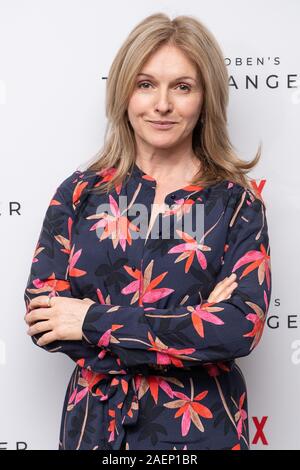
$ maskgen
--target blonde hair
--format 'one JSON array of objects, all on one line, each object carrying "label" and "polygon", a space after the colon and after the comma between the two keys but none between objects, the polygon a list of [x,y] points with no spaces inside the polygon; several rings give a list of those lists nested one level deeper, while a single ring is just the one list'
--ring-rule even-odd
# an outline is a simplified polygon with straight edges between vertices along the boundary
[{"label": "blonde hair", "polygon": [[136,150],[134,132],[128,119],[127,110],[130,97],[134,90],[137,75],[150,56],[161,46],[167,44],[176,46],[190,59],[197,69],[203,89],[204,97],[201,114],[193,132],[192,144],[194,153],[201,161],[201,170],[190,183],[206,187],[224,180],[235,182],[251,190],[255,189],[246,175],[259,161],[261,153],[261,143],[254,159],[248,162],[241,160],[234,151],[228,135],[226,112],[229,96],[228,74],[222,51],[212,33],[197,19],[191,16],[178,16],[172,20],[165,13],[157,13],[149,16],[136,25],[118,51],[108,73],[105,104],[107,121],[103,146],[93,159],[97,158],[85,169],[99,172],[114,167],[115,169],[111,177],[92,190],[99,192],[108,192],[124,181],[128,173],[131,175],[135,160]]}]

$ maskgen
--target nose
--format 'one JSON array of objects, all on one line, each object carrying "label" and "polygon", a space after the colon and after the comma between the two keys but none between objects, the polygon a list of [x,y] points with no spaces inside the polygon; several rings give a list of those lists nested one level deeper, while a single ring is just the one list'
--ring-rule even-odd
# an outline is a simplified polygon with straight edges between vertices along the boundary
[{"label": "nose", "polygon": [[160,113],[164,113],[172,109],[172,104],[169,98],[169,96],[167,90],[161,90],[158,92],[158,96],[156,96],[156,103],[155,108],[156,110],[162,112]]}]

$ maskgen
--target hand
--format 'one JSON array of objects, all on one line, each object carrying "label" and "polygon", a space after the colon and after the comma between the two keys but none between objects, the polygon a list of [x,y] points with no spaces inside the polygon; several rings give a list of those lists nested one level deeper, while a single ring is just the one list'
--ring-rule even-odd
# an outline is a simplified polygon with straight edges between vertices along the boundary
[{"label": "hand", "polygon": [[29,313],[26,313],[24,320],[30,327],[27,332],[31,336],[41,333],[48,332],[41,336],[37,342],[38,346],[43,346],[56,340],[82,340],[82,327],[85,316],[91,304],[96,303],[88,298],[82,300],[64,297],[51,297],[51,307],[47,307],[48,296],[42,295],[33,299],[29,304]]},{"label": "hand", "polygon": [[236,273],[232,273],[230,276],[225,278],[224,280],[217,283],[214,289],[210,294],[207,300],[209,302],[218,302],[229,299],[230,298],[233,291],[238,285],[238,284],[239,283],[235,282],[236,277]]}]

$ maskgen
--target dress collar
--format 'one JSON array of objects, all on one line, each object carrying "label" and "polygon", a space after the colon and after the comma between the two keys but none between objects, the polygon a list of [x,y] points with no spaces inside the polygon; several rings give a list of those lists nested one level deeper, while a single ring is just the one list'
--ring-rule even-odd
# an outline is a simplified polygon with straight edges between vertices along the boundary
[{"label": "dress collar", "polygon": [[[187,199],[190,197],[195,200],[199,195],[199,192],[203,191],[203,187],[199,185],[186,185],[173,191],[166,196],[165,201],[169,203],[173,204],[175,200],[183,199]],[[147,174],[134,162],[133,169],[132,173],[135,178],[144,185],[148,186],[155,189],[157,185],[156,179],[151,176]]]},{"label": "dress collar", "polygon": [[134,162],[133,168],[133,172],[132,172],[135,177],[145,183],[148,184],[153,187],[153,186],[156,187],[157,183],[156,179],[147,174]]}]

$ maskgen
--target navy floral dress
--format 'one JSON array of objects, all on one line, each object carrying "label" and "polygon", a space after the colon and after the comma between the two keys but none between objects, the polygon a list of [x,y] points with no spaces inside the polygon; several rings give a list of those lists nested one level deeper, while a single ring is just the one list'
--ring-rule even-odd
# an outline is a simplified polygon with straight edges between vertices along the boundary
[{"label": "navy floral dress", "polygon": [[[56,341],[40,347],[50,352],[60,352],[69,356],[76,364],[68,384],[63,407],[58,449],[99,450],[105,449],[150,450],[250,449],[246,383],[242,372],[234,359],[249,355],[261,339],[271,295],[270,252],[265,204],[256,193],[226,179],[205,189],[200,186],[185,186],[165,196],[165,211],[158,214],[152,237],[139,237],[142,225],[137,212],[131,212],[132,206],[140,204],[146,206],[149,214],[155,195],[156,181],[134,164],[132,173],[108,194],[95,194],[89,190],[112,178],[115,167],[97,172],[76,170],[59,185],[47,209],[34,254],[24,297],[27,313],[29,301],[37,296],[49,294],[82,299],[87,297],[96,302],[89,306],[83,325],[83,338],[79,341]],[[208,303],[207,299],[217,283],[233,272],[237,273],[238,286],[227,300]],[[184,216],[196,217],[197,207],[203,209],[203,225],[200,239],[181,224]],[[170,224],[169,238],[162,236],[165,220]],[[35,344],[41,333],[31,337]],[[105,202],[106,211],[98,209]]]}]

